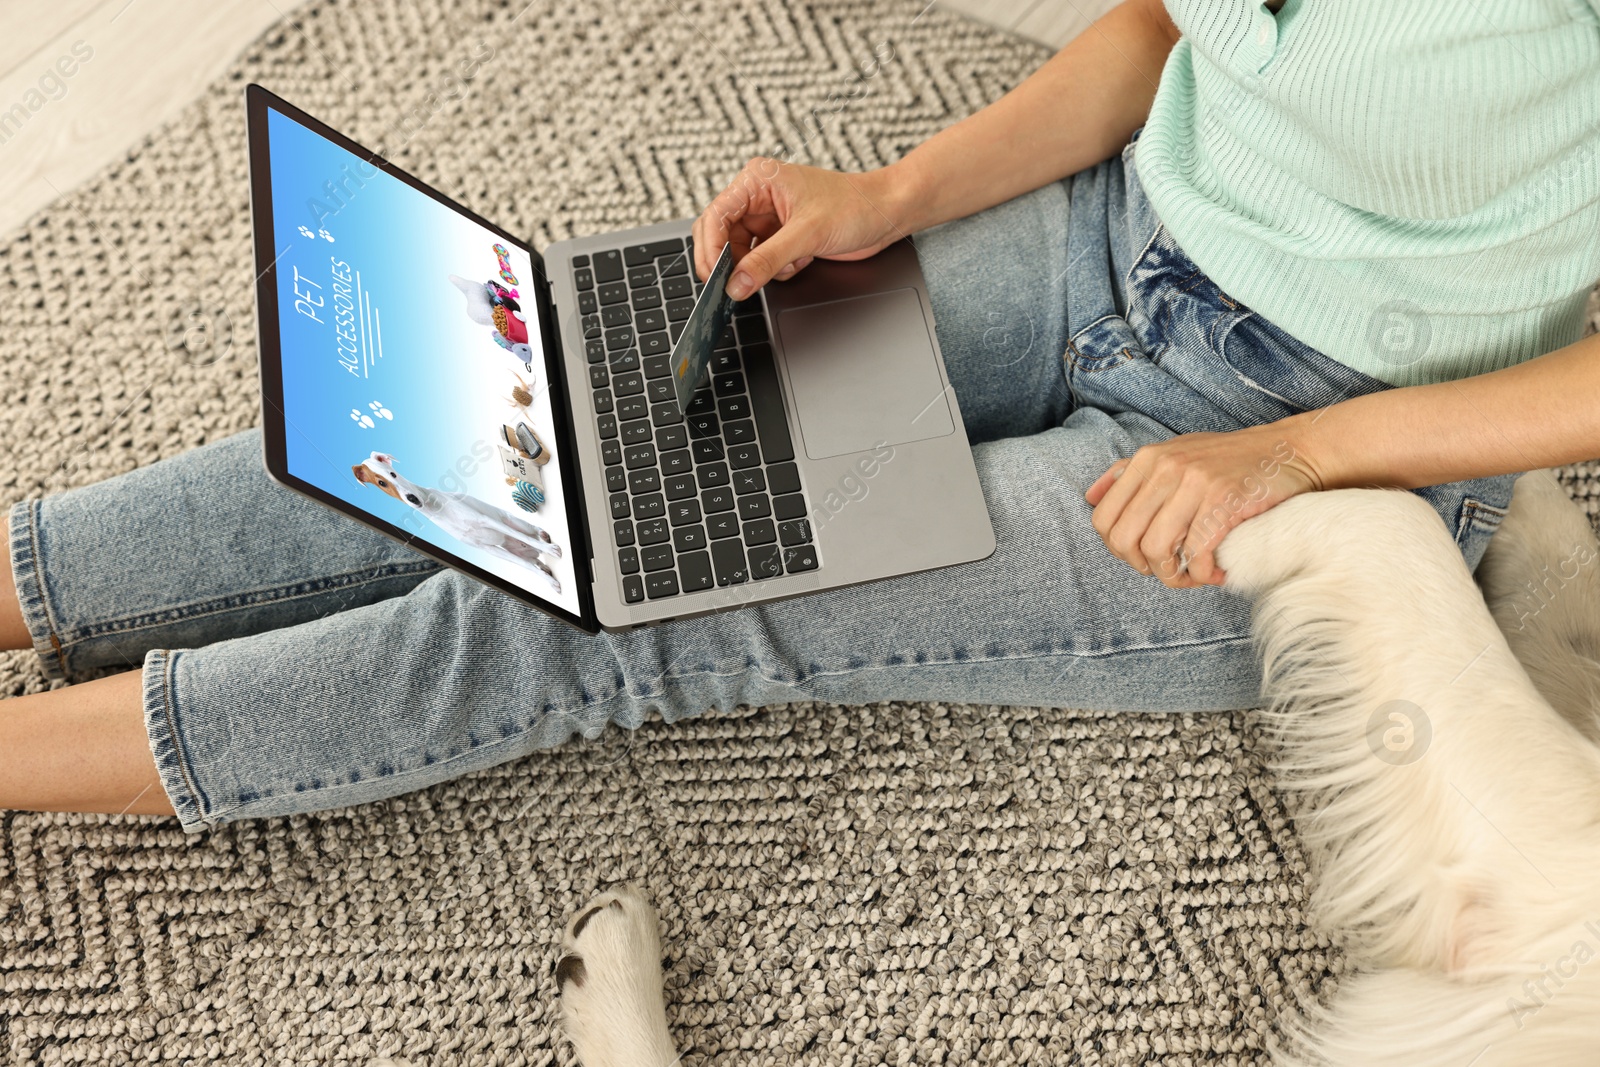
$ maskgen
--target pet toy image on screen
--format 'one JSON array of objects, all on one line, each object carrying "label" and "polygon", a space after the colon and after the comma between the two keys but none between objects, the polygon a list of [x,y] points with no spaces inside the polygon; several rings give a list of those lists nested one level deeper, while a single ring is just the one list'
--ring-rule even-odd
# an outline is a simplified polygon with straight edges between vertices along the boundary
[{"label": "pet toy image on screen", "polygon": [[581,611],[571,526],[557,449],[559,442],[532,284],[531,253],[278,111],[268,114],[273,226],[279,254],[276,267],[287,473],[570,614]]},{"label": "pet toy image on screen", "polygon": [[671,356],[677,398],[680,410],[686,411],[694,393],[706,383],[708,366],[717,341],[729,324],[735,302],[726,295],[726,285],[732,270],[733,260],[730,245],[725,244],[719,257],[696,301]]}]

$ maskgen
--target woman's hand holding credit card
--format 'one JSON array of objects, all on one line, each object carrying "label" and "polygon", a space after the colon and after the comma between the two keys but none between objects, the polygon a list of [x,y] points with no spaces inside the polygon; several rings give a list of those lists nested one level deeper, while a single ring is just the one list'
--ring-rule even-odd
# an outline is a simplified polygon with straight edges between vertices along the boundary
[{"label": "woman's hand holding credit card", "polygon": [[672,352],[671,363],[679,409],[686,412],[695,392],[706,384],[711,356],[719,339],[728,326],[735,302],[725,291],[734,264],[731,246],[724,242],[721,253],[698,297]]},{"label": "woman's hand holding credit card", "polygon": [[845,174],[768,157],[752,158],[694,222],[695,276],[709,278],[718,251],[731,244],[734,266],[725,288],[735,301],[749,298],[770,280],[785,281],[817,258],[860,261],[929,224],[915,171],[902,162],[862,174]]}]

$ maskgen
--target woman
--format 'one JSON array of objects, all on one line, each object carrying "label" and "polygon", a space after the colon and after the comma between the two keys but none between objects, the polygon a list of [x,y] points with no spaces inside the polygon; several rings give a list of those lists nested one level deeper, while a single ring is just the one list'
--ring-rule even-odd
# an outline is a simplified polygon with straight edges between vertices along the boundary
[{"label": "woman", "polygon": [[[1251,707],[1259,685],[1246,604],[1220,590],[1212,551],[1233,525],[1299,492],[1368,483],[1420,489],[1475,566],[1508,501],[1514,472],[1600,455],[1600,340],[1579,340],[1585,295],[1600,275],[1600,14],[1593,0],[1531,0],[1494,7],[1492,24],[1466,0],[1288,0],[1280,10],[1225,0],[1127,0],[1000,101],[877,172],[850,176],[768,160],[753,161],[696,223],[701,276],[725,239],[743,254],[729,290],[739,298],[822,257],[859,258],[915,232],[950,376],[971,437],[1000,546],[985,562],[623,633],[588,636],[271,485],[260,471],[257,437],[247,434],[94,486],[15,506],[10,521],[14,588],[0,591],[0,642],[39,651],[52,675],[70,679],[118,666],[124,673],[11,702],[0,722],[0,804],[11,808],[178,813],[185,828],[374,800],[619,724],[632,729],[654,708],[670,719],[740,703],[920,699],[1154,710]],[[119,567],[130,546],[150,546],[148,567]]]}]

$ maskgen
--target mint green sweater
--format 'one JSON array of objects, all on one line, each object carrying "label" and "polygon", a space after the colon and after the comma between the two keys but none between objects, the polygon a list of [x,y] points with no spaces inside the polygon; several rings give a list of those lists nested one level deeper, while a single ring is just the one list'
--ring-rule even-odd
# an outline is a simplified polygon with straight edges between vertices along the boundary
[{"label": "mint green sweater", "polygon": [[1248,0],[1165,0],[1183,37],[1170,56],[1136,152],[1136,166],[1151,203],[1179,245],[1222,289],[1293,336],[1352,368],[1396,385],[1452,379],[1498,369],[1570,344],[1581,336],[1586,295],[1600,277],[1600,0],[1287,0],[1278,16]]}]

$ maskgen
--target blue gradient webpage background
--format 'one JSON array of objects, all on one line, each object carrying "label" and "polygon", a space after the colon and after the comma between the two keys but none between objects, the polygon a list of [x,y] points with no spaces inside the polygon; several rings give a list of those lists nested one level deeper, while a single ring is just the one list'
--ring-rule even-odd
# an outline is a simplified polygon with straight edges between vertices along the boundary
[{"label": "blue gradient webpage background", "polygon": [[[540,467],[546,500],[535,514],[518,509],[501,463],[502,425],[526,422],[553,453],[557,446],[537,314],[531,294],[532,261],[528,253],[270,108],[268,126],[288,470],[297,477],[570,612],[580,612],[566,505],[557,460]],[[543,528],[562,550],[560,558],[544,557],[560,586],[559,594],[535,568],[458,540],[414,508],[355,478],[351,469],[375,452],[393,456],[395,472],[417,486],[465,493]],[[532,371],[467,314],[466,298],[449,280],[452,274],[477,282],[493,281],[519,292],[533,353]],[[510,397],[519,377],[532,386],[534,404],[520,410]],[[502,278],[496,243],[507,249],[514,286]],[[335,283],[349,284],[348,298]]]}]

